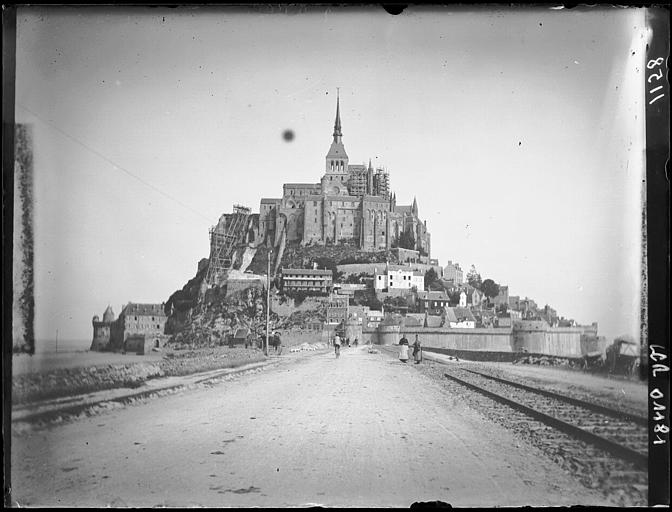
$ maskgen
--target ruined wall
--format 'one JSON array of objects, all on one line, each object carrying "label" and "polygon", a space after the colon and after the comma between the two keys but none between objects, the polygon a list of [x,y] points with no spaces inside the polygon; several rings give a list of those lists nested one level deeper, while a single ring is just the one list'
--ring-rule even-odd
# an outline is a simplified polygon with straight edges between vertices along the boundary
[{"label": "ruined wall", "polygon": [[170,336],[162,334],[133,334],[128,336],[124,344],[124,352],[135,353],[138,355],[145,355],[151,353],[154,348],[161,349],[164,347]]},{"label": "ruined wall", "polygon": [[297,306],[294,300],[290,298],[283,302],[276,296],[272,294],[271,297],[271,311],[277,314],[277,315],[286,317],[291,315],[292,313],[300,311],[310,311],[319,309],[320,307],[324,307],[328,302],[328,298],[324,297],[307,297],[302,303]]},{"label": "ruined wall", "polygon": [[248,288],[255,288],[260,290],[264,288],[265,282],[259,279],[228,279],[226,285],[226,298],[232,295]]}]

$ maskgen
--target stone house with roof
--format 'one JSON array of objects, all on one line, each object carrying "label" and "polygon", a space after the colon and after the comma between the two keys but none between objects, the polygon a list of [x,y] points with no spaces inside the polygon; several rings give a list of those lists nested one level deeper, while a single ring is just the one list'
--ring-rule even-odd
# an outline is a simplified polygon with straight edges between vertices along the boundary
[{"label": "stone house with roof", "polygon": [[167,316],[164,310],[165,304],[145,304],[129,302],[122,310],[118,318],[114,320],[114,314],[110,306],[106,309],[101,322],[96,315],[93,319],[94,336],[90,350],[103,351],[111,351],[134,352],[143,354],[154,349],[161,349],[169,338],[165,333],[165,327]]},{"label": "stone house with roof", "polygon": [[450,305],[450,299],[446,293],[442,291],[417,291],[417,304],[419,311],[426,312],[433,314],[441,314],[444,308]]},{"label": "stone house with roof", "polygon": [[476,328],[476,320],[471,312],[468,308],[458,307],[448,307],[444,309],[446,310],[445,324],[443,324],[453,328]]}]

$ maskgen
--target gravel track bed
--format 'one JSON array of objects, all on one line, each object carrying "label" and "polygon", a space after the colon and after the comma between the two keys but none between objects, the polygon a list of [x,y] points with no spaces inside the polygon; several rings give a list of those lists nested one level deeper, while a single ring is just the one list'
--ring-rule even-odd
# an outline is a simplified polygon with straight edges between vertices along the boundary
[{"label": "gravel track bed", "polygon": [[454,374],[459,378],[542,413],[559,419],[644,454],[648,453],[648,432],[647,427],[626,420],[610,417],[561,400],[537,394],[531,391],[522,389],[486,378],[460,369],[456,371],[448,371],[449,374]]},{"label": "gravel track bed", "polygon": [[[531,418],[525,414],[468,389],[444,376],[450,368],[460,368],[459,364],[446,365],[425,359],[422,364],[413,366],[441,384],[447,393],[464,401],[467,405],[481,413],[485,420],[493,421],[518,435],[522,443],[529,442],[541,449],[558,465],[588,488],[599,491],[616,506],[646,506],[648,497],[648,474],[627,461],[623,461],[602,450],[566,434]],[[396,358],[398,351],[396,347],[380,347],[382,352]],[[509,378],[507,374],[501,373],[502,378]],[[469,368],[477,369],[471,364]]]},{"label": "gravel track bed", "polygon": [[[470,369],[523,384],[533,386],[599,405],[619,410],[627,414],[642,416],[647,416],[647,410],[636,404],[624,399],[616,394],[605,396],[598,393],[590,393],[583,389],[572,385],[565,387],[554,386],[553,384],[533,377],[524,377],[490,365],[484,365],[472,362],[469,367]],[[568,372],[567,380],[571,382],[571,373]]]}]

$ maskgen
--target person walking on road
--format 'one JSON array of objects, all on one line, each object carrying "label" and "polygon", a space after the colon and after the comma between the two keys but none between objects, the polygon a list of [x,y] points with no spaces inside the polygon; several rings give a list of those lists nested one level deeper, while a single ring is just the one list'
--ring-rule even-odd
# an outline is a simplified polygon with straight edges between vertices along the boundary
[{"label": "person walking on road", "polygon": [[278,355],[281,355],[282,351],[282,348],[281,339],[279,334],[276,330],[274,337],[274,341],[275,351],[278,352]]},{"label": "person walking on road", "polygon": [[334,338],[334,342],[335,354],[337,358],[340,356],[340,348],[341,342],[340,337],[337,333]]},{"label": "person walking on road", "polygon": [[400,361],[404,362],[405,363],[408,361],[409,355],[408,356],[409,348],[409,343],[406,337],[402,336],[401,340],[399,342],[400,347],[399,356]]},{"label": "person walking on road", "polygon": [[418,338],[418,336],[416,333],[415,343],[414,341],[413,350],[413,354],[415,362],[415,364],[419,364],[422,360],[422,349],[421,344]]}]

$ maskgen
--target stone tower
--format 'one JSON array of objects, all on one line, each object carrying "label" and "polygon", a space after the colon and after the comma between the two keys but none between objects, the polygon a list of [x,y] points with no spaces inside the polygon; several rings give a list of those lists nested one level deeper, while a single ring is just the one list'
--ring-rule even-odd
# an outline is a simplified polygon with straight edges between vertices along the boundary
[{"label": "stone tower", "polygon": [[115,320],[115,316],[111,307],[109,304],[103,315],[102,322],[96,314],[92,319],[93,333],[93,338],[90,350],[95,351],[104,351],[109,349],[111,333],[111,327]]},{"label": "stone tower", "polygon": [[348,194],[347,187],[349,178],[348,163],[348,157],[342,141],[342,134],[340,116],[340,95],[337,95],[337,105],[333,136],[333,140],[326,158],[325,167],[325,174],[321,181],[322,189],[322,193],[331,196]]}]

